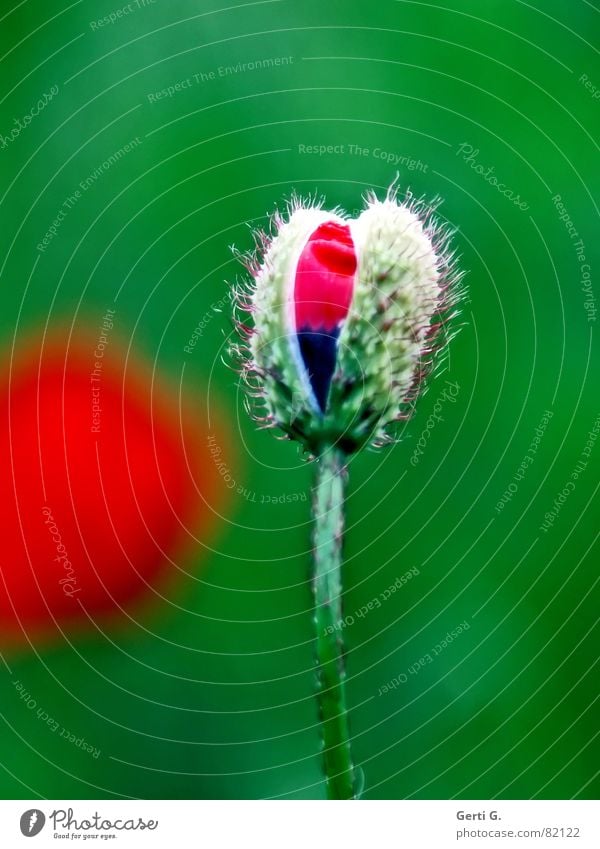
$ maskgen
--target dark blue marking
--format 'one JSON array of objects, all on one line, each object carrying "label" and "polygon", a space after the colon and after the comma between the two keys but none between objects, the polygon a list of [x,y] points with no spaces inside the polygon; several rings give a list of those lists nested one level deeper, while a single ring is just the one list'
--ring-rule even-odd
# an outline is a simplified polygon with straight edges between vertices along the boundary
[{"label": "dark blue marking", "polygon": [[318,331],[303,329],[299,330],[297,334],[301,355],[308,374],[310,383],[317,401],[322,412],[325,412],[329,390],[335,368],[337,356],[337,342],[339,334],[339,328],[329,331]]}]

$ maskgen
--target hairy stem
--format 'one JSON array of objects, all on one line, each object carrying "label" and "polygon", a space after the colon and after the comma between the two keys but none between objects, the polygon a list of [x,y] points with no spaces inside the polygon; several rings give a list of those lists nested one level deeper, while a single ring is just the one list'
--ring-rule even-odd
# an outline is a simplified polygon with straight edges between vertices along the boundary
[{"label": "hairy stem", "polygon": [[348,720],[345,699],[345,668],[341,633],[342,611],[342,586],[341,577],[342,555],[342,540],[344,521],[344,493],[346,478],[345,455],[330,446],[317,458],[313,503],[314,524],[312,585],[315,603],[314,619],[316,627],[317,695],[322,726],[324,767],[329,799],[353,799],[356,794],[356,781],[351,756]]}]

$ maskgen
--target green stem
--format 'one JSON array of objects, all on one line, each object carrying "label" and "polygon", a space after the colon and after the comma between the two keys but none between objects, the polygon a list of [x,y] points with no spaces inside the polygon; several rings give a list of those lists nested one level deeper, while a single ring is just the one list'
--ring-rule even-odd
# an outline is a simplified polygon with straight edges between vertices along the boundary
[{"label": "green stem", "polygon": [[313,503],[314,523],[312,584],[315,603],[314,619],[316,626],[317,696],[322,726],[324,767],[329,799],[355,799],[356,781],[351,757],[348,721],[345,699],[345,668],[343,655],[342,628],[342,540],[344,521],[344,493],[346,477],[345,455],[329,446],[317,459]]}]

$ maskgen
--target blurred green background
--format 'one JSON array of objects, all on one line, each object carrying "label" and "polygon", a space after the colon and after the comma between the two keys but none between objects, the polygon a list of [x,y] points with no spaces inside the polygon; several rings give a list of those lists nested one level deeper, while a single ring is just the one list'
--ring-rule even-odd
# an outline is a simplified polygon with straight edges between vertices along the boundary
[{"label": "blurred green background", "polygon": [[[354,755],[364,772],[367,798],[593,798],[598,796],[598,501],[599,446],[585,454],[588,463],[549,528],[542,525],[581,457],[600,412],[594,290],[597,292],[600,98],[600,10],[588,0],[447,0],[443,3],[273,0],[222,5],[202,0],[52,3],[30,0],[3,5],[0,128],[3,139],[44,93],[58,91],[30,123],[0,149],[1,332],[4,346],[38,328],[95,322],[114,304],[118,333],[171,383],[196,396],[210,433],[212,414],[229,422],[233,437],[223,441],[223,458],[237,487],[213,537],[197,544],[180,594],[124,630],[103,630],[3,653],[10,668],[0,671],[0,793],[7,798],[210,798],[324,798],[313,677],[311,598],[308,583],[310,470],[293,445],[256,430],[244,411],[235,373],[221,363],[231,328],[225,294],[241,270],[228,248],[250,248],[251,230],[295,190],[356,211],[367,188],[383,192],[399,171],[400,188],[444,200],[440,213],[454,227],[468,292],[444,371],[430,386],[397,446],[379,453],[364,451],[351,462],[345,571],[345,610],[352,615],[412,569],[414,575],[384,603],[345,628]],[[48,714],[101,752],[96,758],[53,733],[18,699],[13,681],[18,678]],[[133,139],[140,139],[84,190],[43,252],[37,248],[61,206],[89,175]],[[448,380],[459,386],[414,464],[409,461]],[[515,477],[546,410],[553,412],[533,461],[519,481]],[[464,621],[469,625],[436,654],[435,647]],[[201,321],[204,327],[190,354],[183,349]],[[497,508],[509,486],[516,490]]]}]

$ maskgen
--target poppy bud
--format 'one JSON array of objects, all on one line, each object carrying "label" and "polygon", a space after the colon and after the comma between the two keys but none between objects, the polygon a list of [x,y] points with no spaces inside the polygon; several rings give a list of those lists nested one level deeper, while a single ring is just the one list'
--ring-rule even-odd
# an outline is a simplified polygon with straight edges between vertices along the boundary
[{"label": "poppy bud", "polygon": [[[393,188],[381,202],[371,193],[365,198],[365,210],[353,220],[338,209],[328,212],[322,206],[292,198],[286,216],[274,215],[271,234],[256,233],[256,252],[241,257],[253,278],[248,286],[238,288],[236,294],[240,342],[235,348],[241,363],[241,372],[252,396],[263,403],[264,415],[255,415],[266,426],[277,426],[316,455],[332,444],[349,454],[369,441],[376,445],[389,441],[392,424],[409,416],[424,375],[430,370],[443,328],[458,297],[458,277],[447,248],[448,234],[434,219],[432,208],[409,197],[400,203]],[[252,315],[252,327],[247,326],[246,315]]]}]

